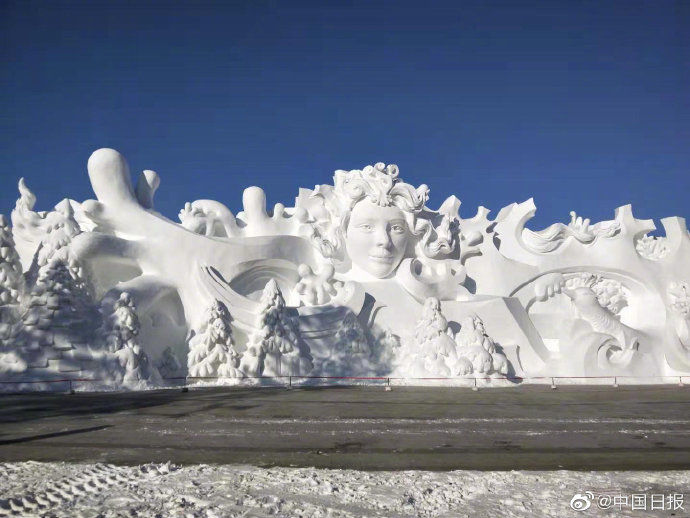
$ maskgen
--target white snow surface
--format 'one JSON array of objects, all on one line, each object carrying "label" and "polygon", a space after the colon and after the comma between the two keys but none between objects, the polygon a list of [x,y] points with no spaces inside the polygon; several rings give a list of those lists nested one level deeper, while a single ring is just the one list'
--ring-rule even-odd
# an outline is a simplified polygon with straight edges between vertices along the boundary
[{"label": "white snow surface", "polygon": [[[306,468],[266,468],[230,465],[217,466],[211,465],[178,466],[170,464],[150,464],[138,466],[118,466],[99,464],[22,462],[0,464],[0,516],[93,517],[261,517],[265,516],[310,517],[408,516],[413,517],[488,517],[539,516],[550,517],[585,516],[655,516],[649,511],[634,511],[629,508],[602,511],[593,507],[580,514],[570,509],[570,500],[577,493],[592,491],[596,494],[658,494],[685,493],[685,509],[690,508],[689,482],[690,471],[634,472],[516,471],[463,471],[441,472],[419,471],[382,471],[376,472]],[[675,516],[688,515],[687,511],[679,510]],[[658,516],[672,516],[667,510]]]}]

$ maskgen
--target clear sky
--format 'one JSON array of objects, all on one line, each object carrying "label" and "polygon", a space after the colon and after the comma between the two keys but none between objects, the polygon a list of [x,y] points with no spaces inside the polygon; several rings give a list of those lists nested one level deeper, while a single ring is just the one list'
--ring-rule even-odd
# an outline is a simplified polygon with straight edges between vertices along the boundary
[{"label": "clear sky", "polygon": [[432,209],[453,193],[463,201],[462,217],[472,216],[479,204],[498,212],[502,206],[534,196],[539,209],[532,229],[568,219],[569,209],[595,221],[612,218],[615,207],[631,202],[637,218],[690,217],[690,1],[465,1],[329,1],[161,2],[133,1],[37,2],[0,0],[0,29],[2,38],[0,212],[9,213],[17,196],[16,180],[23,175],[38,197],[37,210],[47,210],[65,196],[81,201],[92,197],[85,164],[93,149],[112,146],[125,154],[135,175],[143,169],[155,169],[162,178],[155,208],[174,220],[185,201],[209,197],[240,211],[242,189],[253,184],[265,188],[270,204],[280,201],[292,206],[298,187],[330,182],[334,169],[353,169],[379,161],[398,164],[404,180],[430,185]]}]

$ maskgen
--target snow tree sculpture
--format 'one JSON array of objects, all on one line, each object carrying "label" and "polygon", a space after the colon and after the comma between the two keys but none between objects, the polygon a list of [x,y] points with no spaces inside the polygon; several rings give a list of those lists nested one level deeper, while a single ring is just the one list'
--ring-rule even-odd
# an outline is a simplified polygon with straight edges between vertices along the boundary
[{"label": "snow tree sculpture", "polygon": [[260,303],[261,308],[257,322],[257,329],[250,337],[247,350],[242,360],[242,365],[246,367],[248,375],[263,376],[307,375],[313,368],[312,358],[308,346],[300,340],[298,329],[292,317],[287,313],[284,298],[275,280],[271,279],[264,288]]},{"label": "snow tree sculpture", "polygon": [[55,256],[35,272],[35,280],[26,301],[20,306],[22,313],[14,323],[2,332],[5,352],[0,362],[8,365],[0,369],[19,374],[27,371],[30,377],[36,375],[44,376],[54,374],[64,377],[67,372],[77,376],[114,381],[106,374],[112,371],[113,357],[93,350],[94,336],[99,319],[97,310],[91,298],[88,283],[82,278],[80,265],[74,259]]},{"label": "snow tree sculpture", "polygon": [[431,297],[425,300],[422,316],[416,325],[414,339],[401,353],[404,374],[416,377],[434,376],[445,377],[459,377],[471,375],[494,374],[508,375],[509,362],[496,344],[485,331],[483,322],[475,314],[462,320],[460,331],[454,336],[441,310],[438,299]]},{"label": "snow tree sculpture", "polygon": [[24,279],[22,267],[17,251],[16,251],[11,229],[4,215],[0,215],[0,306],[19,303],[21,295],[24,289]]},{"label": "snow tree sculpture", "polygon": [[235,347],[231,326],[231,317],[226,307],[222,302],[215,300],[207,310],[205,319],[199,332],[193,336],[189,342],[188,367],[189,375],[193,377],[205,377],[212,376],[238,378],[244,377],[243,373],[239,368],[240,356]]},{"label": "snow tree sculpture", "polygon": [[89,301],[85,292],[85,286],[78,274],[78,266],[70,264],[59,258],[54,258],[39,269],[36,282],[31,292],[28,307],[22,317],[18,331],[17,344],[28,349],[38,349],[43,346],[53,346],[60,349],[71,349],[75,343],[84,343],[91,332],[94,320],[90,315]]},{"label": "snow tree sculpture", "polygon": [[136,335],[139,333],[140,325],[131,296],[127,292],[122,292],[111,308],[107,308],[104,302],[103,309],[104,314],[102,328],[105,339],[106,346],[110,352],[115,352],[128,345],[133,346],[135,343]]},{"label": "snow tree sculpture", "polygon": [[458,358],[456,366],[453,370],[455,375],[482,374],[494,374],[507,375],[509,371],[509,362],[491,337],[486,333],[483,322],[478,316],[472,315],[461,321],[461,328],[455,337],[457,345],[457,354]]},{"label": "snow tree sculpture", "polygon": [[54,257],[58,257],[66,259],[69,250],[68,246],[71,242],[73,238],[81,232],[79,225],[74,217],[74,211],[68,200],[64,200],[55,207],[56,210],[47,214],[46,219],[46,233],[41,242],[37,251],[36,260],[39,267],[44,265]]},{"label": "snow tree sculpture", "polygon": [[411,351],[408,349],[410,374],[414,376],[437,376],[450,377],[451,369],[455,364],[457,360],[455,343],[449,334],[448,323],[441,311],[439,299],[430,297],[425,300],[422,316],[415,326],[414,342]]},{"label": "snow tree sculpture", "polygon": [[113,306],[112,310],[104,320],[104,328],[107,333],[105,337],[108,348],[116,356],[123,371],[123,376],[122,380],[125,385],[146,385],[160,381],[160,376],[156,368],[151,364],[147,355],[138,342],[137,338],[140,330],[140,325],[135,305],[129,293],[123,291]]}]

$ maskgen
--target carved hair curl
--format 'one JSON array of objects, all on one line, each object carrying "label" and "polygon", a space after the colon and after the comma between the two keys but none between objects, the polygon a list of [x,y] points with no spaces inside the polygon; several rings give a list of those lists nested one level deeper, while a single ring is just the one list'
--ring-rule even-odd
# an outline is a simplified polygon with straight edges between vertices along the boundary
[{"label": "carved hair curl", "polygon": [[351,211],[355,204],[365,198],[378,206],[396,206],[405,212],[416,213],[421,211],[428,198],[429,189],[424,183],[416,188],[398,179],[399,170],[397,166],[392,164],[388,165],[379,162],[373,166],[367,166],[362,170],[355,170],[349,171],[339,170],[335,172],[335,193],[340,201],[346,204],[345,211]]}]

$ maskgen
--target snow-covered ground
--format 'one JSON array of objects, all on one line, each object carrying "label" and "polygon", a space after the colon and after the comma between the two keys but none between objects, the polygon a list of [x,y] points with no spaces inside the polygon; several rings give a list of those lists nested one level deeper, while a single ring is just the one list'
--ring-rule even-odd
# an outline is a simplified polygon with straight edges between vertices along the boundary
[{"label": "snow-covered ground", "polygon": [[[219,466],[201,465],[180,467],[168,464],[153,464],[125,467],[102,464],[81,464],[25,462],[0,465],[0,516],[101,517],[131,516],[148,517],[191,517],[278,516],[293,517],[408,516],[487,517],[536,516],[684,516],[690,508],[690,471],[646,472],[583,472],[565,471],[543,472],[528,471],[494,472],[467,471],[437,472],[422,471],[374,472],[304,468],[262,468],[246,466]],[[593,500],[590,509],[579,513],[570,509],[570,502],[574,495],[590,490],[596,495],[647,495],[646,511],[632,509],[631,502],[602,511]],[[658,510],[650,514],[652,495],[676,495],[684,493],[684,497],[675,497],[676,504],[681,501],[683,508]]]}]

